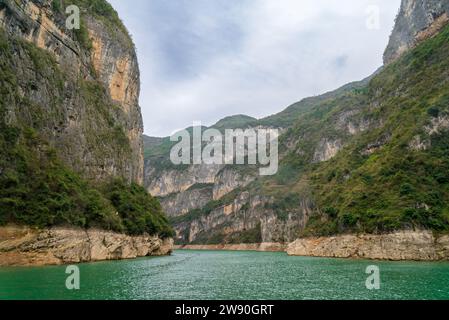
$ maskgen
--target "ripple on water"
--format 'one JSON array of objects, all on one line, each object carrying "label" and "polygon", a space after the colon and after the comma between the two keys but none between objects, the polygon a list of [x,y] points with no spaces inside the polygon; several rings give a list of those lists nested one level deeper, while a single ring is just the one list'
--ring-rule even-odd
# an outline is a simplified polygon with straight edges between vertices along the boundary
[{"label": "ripple on water", "polygon": [[[103,262],[80,265],[81,277],[81,290],[74,292],[65,289],[65,267],[15,268],[0,269],[0,299],[200,299],[449,299],[449,263],[379,262],[356,260],[330,259],[299,257],[290,257],[283,253],[239,252],[219,251],[185,251],[181,250],[168,257],[157,257],[132,260]],[[381,291],[368,291],[365,286],[366,276],[366,267],[373,264],[379,266],[381,273]]]}]

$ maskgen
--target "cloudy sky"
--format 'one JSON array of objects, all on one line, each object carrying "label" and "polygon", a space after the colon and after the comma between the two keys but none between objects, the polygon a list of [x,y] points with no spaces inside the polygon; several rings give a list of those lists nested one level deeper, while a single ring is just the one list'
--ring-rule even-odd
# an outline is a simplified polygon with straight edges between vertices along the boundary
[{"label": "cloudy sky", "polygon": [[195,120],[209,126],[225,116],[237,114],[246,114],[258,118],[279,112],[289,105],[305,97],[316,95],[336,88],[348,82],[362,79],[376,70],[382,63],[382,55],[400,5],[400,0],[131,0],[109,0],[115,8],[130,31],[136,45],[141,71],[142,90],[140,99],[144,120],[146,134],[154,136],[168,136],[176,130],[190,126]]}]

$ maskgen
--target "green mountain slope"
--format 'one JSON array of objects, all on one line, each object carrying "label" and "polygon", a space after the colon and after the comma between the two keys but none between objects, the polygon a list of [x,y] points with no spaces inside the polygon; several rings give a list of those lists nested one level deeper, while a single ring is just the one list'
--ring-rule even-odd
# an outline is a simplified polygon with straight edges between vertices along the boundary
[{"label": "green mountain slope", "polygon": [[310,111],[318,105],[322,104],[329,100],[334,99],[348,92],[360,89],[366,86],[366,85],[372,77],[371,76],[363,80],[350,83],[341,87],[336,90],[320,95],[313,97],[306,98],[290,106],[284,110],[274,115],[263,118],[258,121],[258,124],[264,126],[270,126],[282,128],[288,128],[294,125],[298,118]]},{"label": "green mountain slope", "polygon": [[[215,168],[206,165],[177,167],[170,164],[168,157],[171,145],[168,140],[150,149],[147,154],[145,184],[148,190],[159,196],[163,207],[169,212],[170,219],[177,232],[179,243],[209,244],[249,242],[290,242],[304,236],[352,233],[387,233],[398,230],[427,229],[437,233],[449,233],[449,83],[449,31],[447,2],[403,0],[387,52],[384,66],[367,79],[349,84],[326,94],[305,99],[272,116],[257,120],[240,116],[223,119],[221,129],[238,124],[243,127],[271,127],[283,129],[280,138],[280,164],[278,173],[270,177],[260,177],[252,166],[223,166]],[[193,190],[195,185],[202,187],[203,193]]]},{"label": "green mountain slope", "polygon": [[[279,206],[285,205],[285,199],[282,195],[298,196],[304,190],[302,186],[307,185],[316,203],[316,209],[302,235],[325,235],[349,232],[366,232],[371,233],[413,228],[425,228],[437,231],[449,231],[449,91],[449,57],[447,53],[449,46],[449,26],[437,36],[428,40],[379,73],[363,88],[355,90],[321,105],[316,105],[311,112],[300,119],[283,137],[283,141],[295,140],[295,147],[288,150],[282,160],[279,175],[263,182],[262,192],[275,195]],[[339,141],[343,147],[332,159],[318,163],[313,159],[316,146],[322,140]],[[337,125],[343,114],[349,114],[352,123],[362,122],[368,124],[366,129],[354,134]]]},{"label": "green mountain slope", "polygon": [[449,27],[446,28],[434,38],[428,40],[388,67],[371,81],[363,92],[363,99],[366,103],[361,114],[364,118],[377,122],[378,126],[351,139],[346,147],[331,161],[310,170],[308,177],[314,190],[314,194],[322,213],[315,216],[309,224],[309,230],[313,233],[331,233],[351,231],[364,231],[368,232],[385,231],[415,227],[443,231],[449,231],[449,58],[447,54],[449,47]]},{"label": "green mountain slope", "polygon": [[[350,86],[336,94],[321,98],[303,109],[294,123],[281,137],[281,162],[278,174],[272,177],[258,178],[248,186],[236,189],[218,201],[212,201],[202,208],[172,219],[175,228],[185,234],[184,242],[190,236],[191,225],[202,226],[203,230],[195,238],[194,243],[207,243],[240,242],[245,238],[241,236],[260,228],[259,221],[276,218],[261,228],[276,230],[263,237],[263,241],[290,241],[297,237],[315,235],[331,235],[356,232],[378,233],[417,228],[427,229],[442,233],[449,232],[449,55],[449,25],[435,37],[427,40],[370,78],[356,86]],[[223,208],[239,203],[237,212],[224,219]],[[244,231],[238,230],[237,223],[246,225]],[[235,228],[236,232],[229,232],[230,228]],[[214,223],[207,221],[223,221]]]}]

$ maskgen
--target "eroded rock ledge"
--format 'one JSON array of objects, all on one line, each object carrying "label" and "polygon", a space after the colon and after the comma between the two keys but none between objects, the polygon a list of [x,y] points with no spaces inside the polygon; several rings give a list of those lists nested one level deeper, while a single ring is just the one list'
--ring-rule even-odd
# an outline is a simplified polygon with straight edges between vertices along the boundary
[{"label": "eroded rock ledge", "polygon": [[414,261],[432,261],[449,260],[449,236],[435,237],[431,231],[403,231],[390,234],[380,235],[345,235],[330,237],[299,239],[289,245],[286,252],[290,255],[320,257],[353,258],[399,261],[407,260]]},{"label": "eroded rock ledge", "polygon": [[173,249],[173,239],[163,240],[155,236],[132,236],[94,229],[87,230],[72,228],[56,228],[41,230],[32,229],[27,227],[8,226],[0,228],[0,266],[54,265],[112,260],[130,259],[140,257],[169,255]]},{"label": "eroded rock ledge", "polygon": [[287,245],[279,243],[262,243],[260,244],[228,244],[206,245],[193,245],[175,246],[175,249],[192,250],[214,250],[235,251],[250,251],[273,252],[283,252],[287,249]]},{"label": "eroded rock ledge", "polygon": [[198,250],[216,250],[249,251],[281,252],[285,251],[292,256],[322,257],[329,258],[345,258],[378,260],[401,261],[436,261],[449,260],[449,235],[437,237],[430,231],[401,231],[392,234],[376,235],[360,234],[362,235],[342,235],[330,237],[318,237],[298,239],[288,245],[277,243],[247,244],[195,245],[175,246],[175,249]]}]

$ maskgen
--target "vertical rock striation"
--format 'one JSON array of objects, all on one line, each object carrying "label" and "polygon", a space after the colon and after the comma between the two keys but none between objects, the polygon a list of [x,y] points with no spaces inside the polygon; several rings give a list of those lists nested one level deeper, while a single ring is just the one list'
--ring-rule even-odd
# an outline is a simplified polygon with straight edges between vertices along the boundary
[{"label": "vertical rock striation", "polygon": [[[35,61],[30,61],[20,46],[16,44],[12,62],[20,80],[18,84],[22,98],[31,101],[34,108],[25,108],[15,98],[8,104],[7,121],[9,125],[22,124],[37,129],[59,152],[59,156],[76,171],[91,179],[103,180],[111,176],[120,176],[131,182],[143,183],[143,124],[138,100],[140,87],[138,62],[132,41],[121,23],[112,21],[107,17],[81,6],[80,1],[82,25],[80,30],[68,30],[65,25],[66,17],[64,8],[56,9],[53,0],[1,0],[0,5],[0,30],[6,34],[10,41],[17,39],[24,40],[30,44],[49,53],[54,60],[54,70],[37,70]],[[39,53],[37,49],[35,58],[39,61]]]},{"label": "vertical rock striation", "polygon": [[392,35],[391,35],[389,43],[384,55],[384,60],[385,64],[389,64],[399,57],[404,53],[426,39],[433,36],[445,26],[449,21],[449,1],[445,0],[403,0],[401,6]]},{"label": "vertical rock striation", "polygon": [[[158,202],[143,190],[143,126],[141,112],[138,102],[140,91],[140,73],[134,45],[125,27],[112,7],[104,0],[0,0],[0,252],[0,265],[47,264],[73,263],[169,254],[172,247],[171,230]],[[77,5],[80,10],[80,29],[68,29],[66,9],[70,5]],[[15,227],[15,223],[31,227]]]}]

